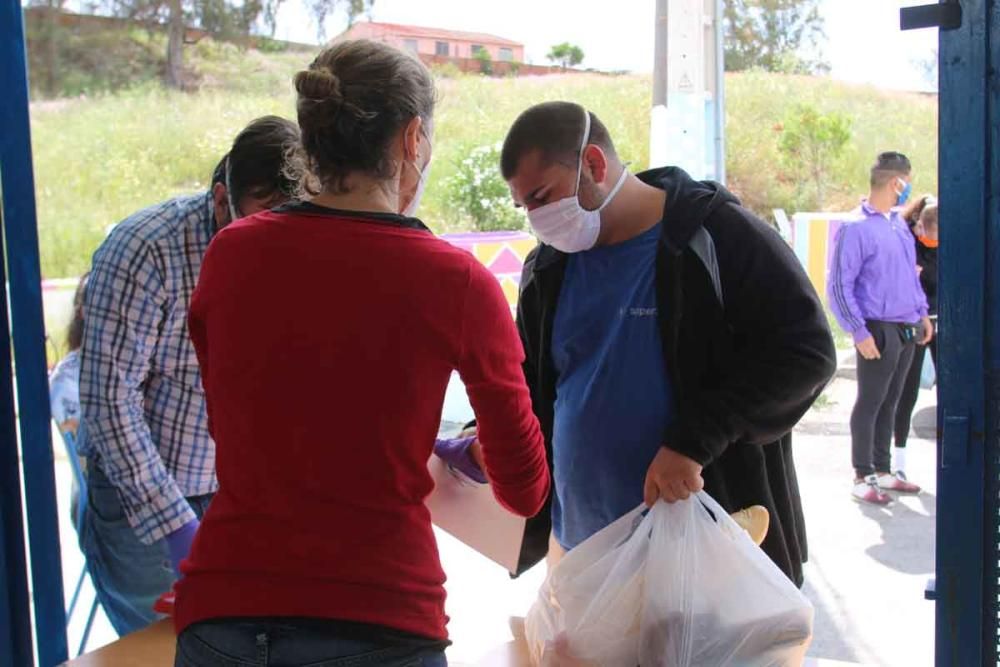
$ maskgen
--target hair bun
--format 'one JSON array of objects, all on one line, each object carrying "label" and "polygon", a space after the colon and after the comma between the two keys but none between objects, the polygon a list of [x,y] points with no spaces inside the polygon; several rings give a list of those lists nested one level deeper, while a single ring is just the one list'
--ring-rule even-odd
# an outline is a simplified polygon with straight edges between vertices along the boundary
[{"label": "hair bun", "polygon": [[297,94],[296,106],[301,135],[300,164],[304,165],[304,172],[314,176],[319,188],[333,192],[349,191],[348,177],[353,173],[362,173],[382,181],[390,181],[398,172],[399,164],[393,153],[392,144],[398,132],[417,115],[430,123],[435,101],[433,81],[426,67],[417,59],[386,43],[362,39],[335,41],[318,55],[307,70],[295,74],[294,83]]},{"label": "hair bun", "polygon": [[335,74],[325,67],[318,67],[298,72],[295,77],[294,82],[296,90],[301,97],[318,101],[339,103],[343,102],[340,80]]}]

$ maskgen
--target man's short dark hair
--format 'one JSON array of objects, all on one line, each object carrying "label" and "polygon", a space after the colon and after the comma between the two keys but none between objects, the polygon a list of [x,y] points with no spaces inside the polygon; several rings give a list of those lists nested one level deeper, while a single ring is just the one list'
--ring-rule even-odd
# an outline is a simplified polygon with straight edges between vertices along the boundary
[{"label": "man's short dark hair", "polygon": [[277,194],[293,197],[297,190],[297,183],[286,171],[286,159],[299,141],[299,128],[294,122],[274,115],[259,118],[253,121],[237,135],[229,152],[220,160],[213,173],[212,184],[221,183],[227,186],[232,201],[238,206],[242,198],[249,196],[265,199]]},{"label": "man's short dark hair", "polygon": [[[547,164],[557,162],[575,168],[579,159],[585,124],[584,107],[571,102],[558,101],[539,104],[521,113],[509,130],[501,151],[501,173],[505,180],[509,180],[515,175],[522,157],[535,150],[541,151],[542,161]],[[616,156],[615,148],[605,125],[590,111],[591,126],[588,143],[597,145],[611,156]]]},{"label": "man's short dark hair", "polygon": [[879,154],[874,165],[872,166],[870,183],[872,187],[881,187],[885,185],[894,178],[909,175],[912,169],[910,161],[907,156],[901,153],[893,151],[889,151]]}]

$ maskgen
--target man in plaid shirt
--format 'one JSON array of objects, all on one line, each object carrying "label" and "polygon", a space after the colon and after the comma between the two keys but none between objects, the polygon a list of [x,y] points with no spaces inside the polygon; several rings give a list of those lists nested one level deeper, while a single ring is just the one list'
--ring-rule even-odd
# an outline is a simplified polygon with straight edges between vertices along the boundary
[{"label": "man in plaid shirt", "polygon": [[187,328],[188,307],[204,254],[215,232],[235,219],[287,202],[297,186],[284,174],[286,152],[299,140],[295,123],[272,116],[255,120],[237,136],[228,154],[217,164],[209,192],[176,198],[136,213],[117,225],[95,254],[87,292],[80,389],[84,428],[80,451],[88,460],[88,505],[80,540],[90,574],[105,612],[121,636],[149,624],[157,617],[151,608],[159,595],[171,589],[180,560],[186,557],[201,516],[217,488],[214,444],[209,434],[200,373]]}]

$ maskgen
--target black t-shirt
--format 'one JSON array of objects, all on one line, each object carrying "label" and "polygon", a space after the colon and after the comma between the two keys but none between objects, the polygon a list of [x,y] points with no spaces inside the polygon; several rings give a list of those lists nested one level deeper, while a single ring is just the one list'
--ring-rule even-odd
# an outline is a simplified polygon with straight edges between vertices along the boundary
[{"label": "black t-shirt", "polygon": [[915,239],[917,263],[922,269],[920,276],[920,283],[927,297],[930,314],[937,315],[938,263],[938,248],[925,245],[920,239]]}]

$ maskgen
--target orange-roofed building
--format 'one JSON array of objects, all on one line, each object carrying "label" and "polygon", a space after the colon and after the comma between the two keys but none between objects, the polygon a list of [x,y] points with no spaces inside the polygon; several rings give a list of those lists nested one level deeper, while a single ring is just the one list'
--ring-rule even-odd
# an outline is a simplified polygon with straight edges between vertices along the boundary
[{"label": "orange-roofed building", "polygon": [[490,34],[375,22],[358,22],[341,35],[337,39],[358,39],[365,38],[388,43],[422,57],[465,59],[474,58],[482,50],[486,51],[492,61],[524,63],[524,44]]}]

